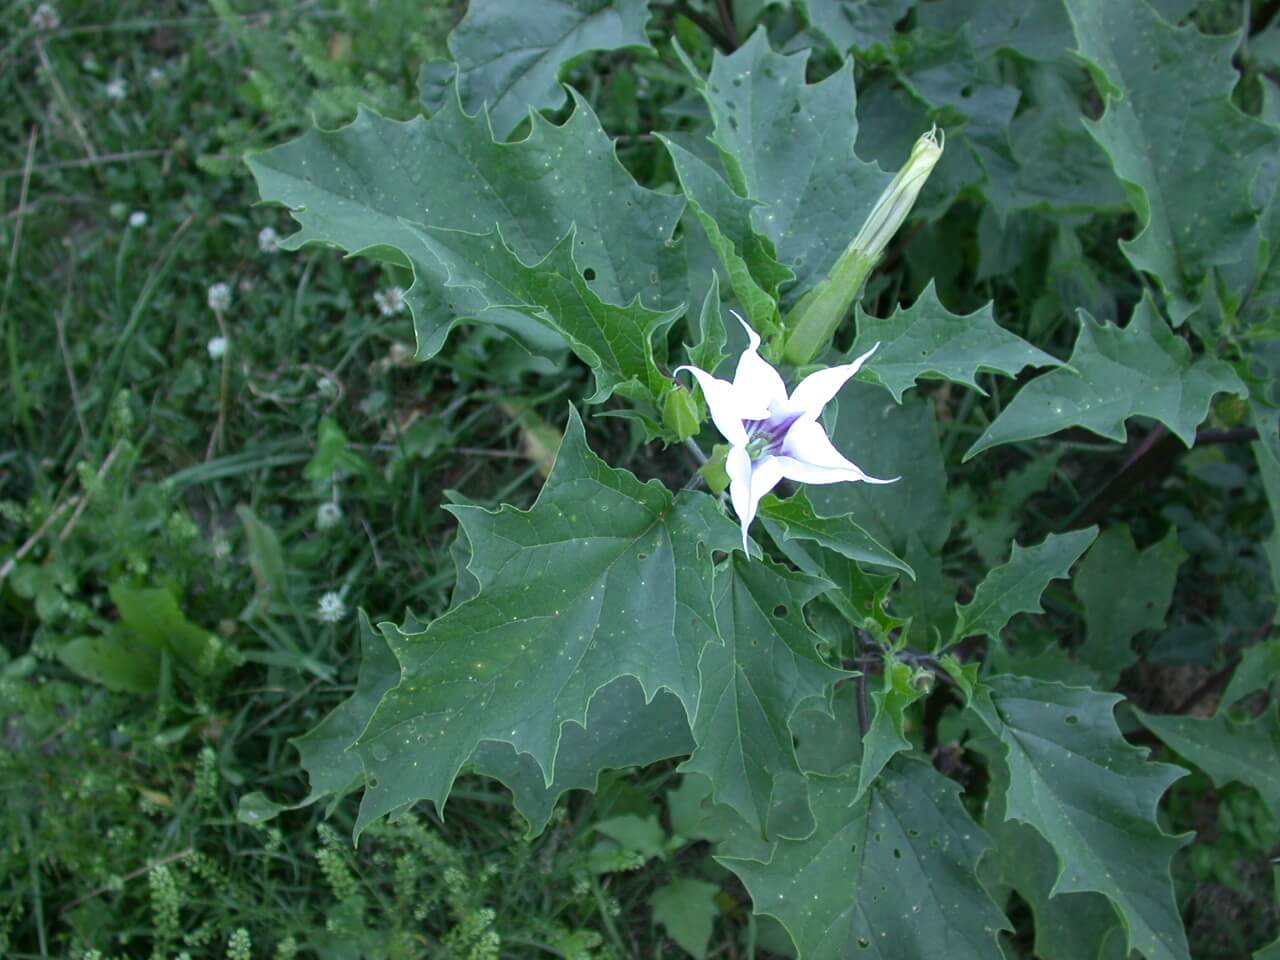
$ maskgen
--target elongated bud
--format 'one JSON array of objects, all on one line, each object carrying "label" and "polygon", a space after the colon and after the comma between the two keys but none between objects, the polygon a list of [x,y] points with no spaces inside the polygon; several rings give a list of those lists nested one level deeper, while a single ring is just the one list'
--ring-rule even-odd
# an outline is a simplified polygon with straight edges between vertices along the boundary
[{"label": "elongated bud", "polygon": [[944,135],[936,126],[917,140],[907,161],[881,195],[856,237],[848,246],[825,279],[795,305],[784,324],[788,331],[784,351],[784,359],[797,366],[812,362],[829,344],[837,328],[848,312],[886,246],[911,211],[922,188],[943,153]]},{"label": "elongated bud", "polygon": [[921,190],[943,153],[945,137],[936,126],[920,137],[914,146],[906,164],[901,168],[879,199],[851,246],[867,256],[877,259],[911,211]]}]

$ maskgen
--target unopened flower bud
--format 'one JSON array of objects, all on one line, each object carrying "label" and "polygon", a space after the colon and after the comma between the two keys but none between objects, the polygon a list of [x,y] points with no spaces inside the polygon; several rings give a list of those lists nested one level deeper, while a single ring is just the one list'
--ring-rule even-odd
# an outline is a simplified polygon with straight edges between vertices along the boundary
[{"label": "unopened flower bud", "polygon": [[943,153],[945,137],[936,126],[917,140],[907,161],[884,191],[851,245],[866,256],[877,258],[900,227],[913,207],[921,190]]}]

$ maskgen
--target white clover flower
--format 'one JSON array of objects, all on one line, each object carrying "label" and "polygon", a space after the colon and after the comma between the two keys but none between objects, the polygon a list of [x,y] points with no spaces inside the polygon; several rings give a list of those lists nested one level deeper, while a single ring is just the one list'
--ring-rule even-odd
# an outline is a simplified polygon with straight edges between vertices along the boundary
[{"label": "white clover flower", "polygon": [[335,527],[343,520],[343,511],[338,503],[330,501],[322,504],[317,508],[316,517],[316,525],[318,530],[325,531]]},{"label": "white clover flower", "polygon": [[689,370],[701,386],[713,423],[731,446],[725,465],[730,481],[730,498],[742,528],[744,549],[749,555],[748,531],[761,499],[784,478],[800,483],[823,484],[851,481],[878,483],[895,482],[871,477],[835,449],[818,419],[825,406],[877,348],[879,344],[849,363],[811,373],[788,394],[780,374],[759,355],[760,336],[734,311],[749,336],[749,347],[741,354],[733,382],[722,380],[695,366],[681,366],[676,371]]},{"label": "white clover flower", "polygon": [[120,77],[116,77],[108,81],[104,86],[104,93],[107,98],[116,101],[122,101],[128,96],[128,85],[127,81]]},{"label": "white clover flower", "polygon": [[128,222],[129,226],[135,228],[140,228],[145,227],[148,222],[148,215],[145,211],[137,210],[129,214]]},{"label": "white clover flower", "polygon": [[227,310],[231,303],[231,289],[228,283],[219,282],[210,286],[207,291],[207,302],[210,309],[219,312]]},{"label": "white clover flower", "polygon": [[277,233],[272,227],[268,226],[258,232],[257,241],[260,252],[269,254],[279,252],[279,238]]},{"label": "white clover flower", "polygon": [[330,591],[322,595],[317,604],[317,617],[321,620],[328,623],[336,623],[345,617],[347,611],[342,596],[338,592]]},{"label": "white clover flower", "polygon": [[213,359],[220,359],[226,354],[229,347],[229,339],[220,335],[209,340],[207,344],[207,349],[209,356]]},{"label": "white clover flower", "polygon": [[30,23],[33,28],[45,31],[56,30],[61,26],[60,14],[53,4],[45,2],[39,4],[31,16]]},{"label": "white clover flower", "polygon": [[383,316],[388,317],[400,314],[405,308],[404,292],[402,288],[395,286],[374,293],[374,300]]}]

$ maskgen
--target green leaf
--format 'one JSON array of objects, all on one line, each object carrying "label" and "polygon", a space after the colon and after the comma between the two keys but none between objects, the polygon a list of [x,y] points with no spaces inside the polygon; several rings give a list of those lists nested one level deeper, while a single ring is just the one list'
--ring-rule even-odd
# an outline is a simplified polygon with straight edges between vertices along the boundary
[{"label": "green leaf", "polygon": [[[770,833],[769,810],[775,806],[779,778],[801,776],[789,721],[808,702],[824,702],[830,689],[845,673],[826,664],[817,653],[818,638],[805,623],[803,607],[827,586],[822,581],[764,562],[736,558],[716,575],[716,623],[722,642],[705,646],[699,665],[701,684],[693,731],[696,748],[680,770],[702,774],[711,781],[714,801],[728,806],[761,835]],[[806,810],[799,819],[802,834],[812,830],[812,819]]]},{"label": "green leaf", "polygon": [[979,371],[997,372],[1013,377],[1027,366],[1060,365],[1056,359],[995,324],[991,303],[966,316],[953,315],[940,303],[932,280],[909,309],[898,308],[889,318],[875,318],[856,308],[858,335],[848,355],[857,356],[879,343],[879,347],[864,366],[901,402],[903,393],[922,378],[940,378],[967,386],[985,395],[974,378]]},{"label": "green leaf", "polygon": [[1219,712],[1234,704],[1244,697],[1259,690],[1269,690],[1273,683],[1280,682],[1280,637],[1271,637],[1245,650],[1220,701]]},{"label": "green leaf", "polygon": [[283,549],[274,530],[257,517],[253,510],[248,505],[240,505],[235,509],[244,529],[249,562],[255,581],[255,594],[240,616],[246,620],[258,616],[269,614],[276,605],[286,605],[288,600],[287,583],[288,570],[285,561]]},{"label": "green leaf", "polygon": [[1126,440],[1126,420],[1133,416],[1147,416],[1161,421],[1188,446],[1193,445],[1196,427],[1205,419],[1213,396],[1222,391],[1244,397],[1247,391],[1228,363],[1204,355],[1192,361],[1190,347],[1159,318],[1148,298],[1141,301],[1126,328],[1097,322],[1080,310],[1081,329],[1068,364],[1040,376],[1025,385],[966,453],[965,461],[996,445],[1042,437],[1077,425],[1113,441]]},{"label": "green leaf", "polygon": [[1067,578],[1071,567],[1097,537],[1099,528],[1093,526],[1064,534],[1049,534],[1041,544],[1026,548],[1014,543],[1007,563],[990,571],[976,589],[969,604],[956,606],[957,622],[953,637],[955,641],[978,635],[999,639],[1000,633],[1016,613],[1041,613],[1040,597],[1051,580]]},{"label": "green leaf", "polygon": [[834,551],[847,559],[899,570],[914,578],[915,574],[910,566],[877,541],[855,521],[852,514],[830,517],[817,514],[804,491],[800,490],[784,501],[771,494],[760,503],[760,516],[777,524],[786,540],[808,540]]},{"label": "green leaf", "polygon": [[575,232],[574,228],[541,260],[528,266],[513,253],[500,233],[476,234],[437,228],[413,229],[425,247],[448,272],[447,290],[465,289],[467,302],[484,305],[472,315],[460,318],[483,322],[490,311],[523,313],[562,336],[571,348],[595,373],[596,391],[586,402],[601,403],[616,390],[630,396],[645,396],[655,400],[668,382],[654,361],[653,337],[667,328],[680,311],[655,311],[645,308],[637,299],[625,307],[605,302],[574,265]]},{"label": "green leaf", "polygon": [[336,131],[312,130],[297,140],[248,158],[263,200],[289,206],[302,228],[282,244],[292,250],[314,242],[339,247],[350,254],[365,253],[412,267],[416,280],[406,296],[414,316],[419,360],[434,356],[460,318],[485,312],[484,319],[514,333],[534,349],[554,354],[558,338],[516,311],[487,310],[488,304],[464,289],[446,287],[448,273],[424,245],[413,225],[483,234],[497,227],[521,263],[539,263],[574,229],[574,272],[592,273],[591,287],[602,300],[618,306],[638,298],[650,309],[671,309],[682,303],[687,291],[683,252],[671,239],[685,201],[641,188],[616,158],[614,147],[588,105],[575,94],[573,114],[560,127],[538,118],[528,138],[512,144],[494,142],[483,116],[466,116],[454,97],[433,117],[400,123],[362,109],[353,124]]},{"label": "green leaf", "polygon": [[1280,706],[1273,702],[1268,710],[1250,721],[1238,723],[1221,713],[1211,718],[1151,715],[1135,709],[1135,713],[1143,724],[1177,753],[1203,770],[1219,788],[1233,780],[1255,789],[1275,816],[1280,816],[1280,765],[1276,761],[1280,754]]},{"label": "green leaf", "polygon": [[1272,580],[1272,588],[1276,597],[1280,597],[1280,462],[1273,447],[1275,440],[1269,443],[1261,440],[1251,445],[1259,470],[1270,509],[1272,521],[1271,532],[1263,543],[1263,548],[1271,570]]},{"label": "green leaf", "polygon": [[1087,632],[1084,642],[1076,650],[1077,657],[1112,681],[1138,658],[1130,643],[1141,631],[1158,629],[1163,626],[1170,605],[1179,567],[1187,555],[1179,544],[1177,530],[1171,527],[1164,538],[1143,550],[1137,549],[1127,525],[1119,525],[1104,532],[1081,565],[1073,582],[1074,591],[1084,605]]},{"label": "green leaf", "polygon": [[795,300],[826,275],[855,234],[892,178],[873,163],[864,163],[853,152],[858,129],[851,60],[825,80],[811,85],[804,82],[808,50],[787,56],[774,53],[762,28],[728,57],[716,53],[708,79],[703,80],[686,60],[711,113],[714,126],[713,143],[718,147],[736,193],[759,203],[750,213],[755,230],[771,239],[778,259],[797,276],[788,296]]},{"label": "green leaf", "polygon": [[978,715],[1001,745],[1010,776],[1003,787],[1008,819],[1031,825],[1053,848],[1060,864],[1050,895],[1095,891],[1107,897],[1119,912],[1128,934],[1127,945],[1150,960],[1187,960],[1189,954],[1170,879],[1170,859],[1186,840],[1165,835],[1157,824],[1157,804],[1169,785],[1185,773],[1179,768],[1145,761],[1146,751],[1126,743],[1112,715],[1120,696],[1023,678],[999,676],[989,679],[989,689],[974,697]]},{"label": "green leaf", "polygon": [[509,742],[481,741],[470,759],[470,767],[476,772],[502,781],[512,792],[516,806],[528,822],[530,835],[540,833],[546,826],[560,797],[573,788],[596,792],[601,771],[644,765],[668,758],[688,755],[693,749],[688,720],[680,700],[664,690],[647,703],[642,687],[631,677],[623,676],[599,690],[590,702],[585,728],[572,720],[563,727],[552,783],[547,786],[541,769],[528,753],[518,753]]},{"label": "green leaf", "polygon": [[697,329],[699,338],[697,343],[686,347],[690,363],[709,372],[714,372],[727,356],[724,352],[727,336],[723,316],[721,312],[720,292],[718,275],[713,269],[710,273],[710,282],[699,315]]},{"label": "green leaf", "polygon": [[[644,30],[649,16],[647,0],[556,0],[531,10],[526,0],[489,0],[469,5],[466,15],[450,34],[446,45],[456,65],[458,95],[469,112],[476,113],[485,105],[496,135],[504,139],[525,117],[530,109],[560,108],[567,98],[559,77],[564,64],[588,52],[629,48],[651,49]],[[453,92],[454,64],[438,60],[426,66],[420,79],[423,103],[430,109],[439,110]]]},{"label": "green leaf", "polygon": [[875,706],[872,721],[863,739],[861,764],[859,770],[857,796],[861,797],[880,776],[886,766],[896,754],[911,750],[912,744],[904,735],[906,709],[925,694],[913,681],[912,667],[886,654],[881,689],[870,693]]},{"label": "green leaf", "polygon": [[642,483],[628,472],[609,468],[588,449],[581,420],[573,411],[551,475],[533,508],[525,511],[506,506],[492,513],[476,507],[449,506],[463,525],[473,551],[468,568],[480,583],[479,594],[422,628],[381,626],[402,667],[401,685],[386,694],[356,747],[373,781],[364,796],[356,829],[407,802],[427,797],[441,809],[458,771],[483,739],[510,743],[518,752],[531,754],[548,786],[553,782],[562,726],[570,720],[584,726],[591,700],[600,689],[624,674],[637,678],[648,699],[665,687],[677,696],[691,717],[698,709],[697,664],[705,644],[716,642],[712,604],[712,551],[731,552],[740,541],[737,529],[708,495],[686,491],[675,497],[656,481]]},{"label": "green leaf", "polygon": [[329,484],[335,479],[341,479],[349,474],[361,475],[369,472],[369,464],[350,448],[348,439],[337,422],[330,417],[326,416],[321,418],[318,429],[315,453],[302,471],[304,478],[313,483]]},{"label": "green leaf", "polygon": [[811,791],[818,827],[810,837],[800,841],[780,840],[768,862],[735,857],[732,850],[718,859],[741,878],[751,894],[757,912],[777,918],[786,928],[801,960],[844,960],[862,956],[894,960],[941,957],[951,960],[989,960],[996,952],[996,936],[1009,925],[975,878],[976,863],[990,844],[984,832],[974,824],[958,799],[959,787],[921,761],[896,758],[875,785],[858,800],[853,777],[812,777]]},{"label": "green leaf", "polygon": [[915,0],[798,0],[798,4],[805,19],[835,47],[837,53],[842,55],[852,50],[863,51],[878,45],[889,46],[893,40],[895,24],[911,10]]},{"label": "green leaf", "polygon": [[119,581],[111,585],[109,592],[125,627],[147,647],[156,651],[166,651],[185,666],[201,675],[211,675],[225,665],[222,655],[225,648],[220,638],[188,620],[171,592],[162,588],[133,588]]},{"label": "green leaf", "polygon": [[1241,35],[1205,36],[1191,26],[1178,29],[1169,25],[1143,0],[1118,6],[1110,0],[1065,0],[1076,36],[1076,46],[1108,102],[1102,118],[1086,126],[1109,155],[1117,174],[1125,184],[1142,229],[1132,241],[1120,243],[1133,266],[1156,277],[1169,301],[1175,323],[1189,315],[1201,280],[1209,268],[1241,259],[1257,210],[1250,190],[1261,162],[1280,145],[1280,131],[1242,113],[1230,99],[1239,76],[1231,63]]},{"label": "green leaf", "polygon": [[829,516],[852,515],[873,539],[902,557],[914,535],[931,551],[939,550],[950,534],[950,512],[946,497],[946,475],[938,439],[932,403],[911,396],[901,405],[892,402],[878,386],[855,380],[848,383],[840,392],[834,429],[829,432],[835,446],[870,475],[883,478],[900,477],[894,484],[845,483],[806,488],[806,494],[817,512]]},{"label": "green leaf", "polygon": [[350,749],[367,725],[383,695],[395,686],[400,676],[399,666],[383,635],[374,629],[362,608],[358,613],[361,659],[356,685],[351,695],[336,707],[309,732],[291,741],[299,752],[301,765],[307,774],[310,786],[307,803],[331,796],[337,799],[364,782],[365,773],[358,754]]},{"label": "green leaf", "polygon": [[259,791],[254,791],[241,797],[237,803],[236,818],[238,822],[252,826],[257,826],[274,820],[280,813],[294,808],[271,801],[265,794]]},{"label": "green leaf", "polygon": [[794,278],[793,272],[777,261],[772,240],[756,231],[751,222],[752,210],[760,204],[740,196],[704,161],[667,138],[659,136],[669,152],[684,195],[725,268],[733,291],[742,303],[752,327],[765,334],[778,328],[778,289]]},{"label": "green leaf", "polygon": [[650,898],[654,921],[665,929],[668,936],[686,952],[699,960],[705,957],[719,908],[716,899],[720,889],[716,885],[694,878],[680,876],[654,891]]},{"label": "green leaf", "polygon": [[111,690],[147,695],[155,692],[159,683],[161,670],[159,651],[140,642],[125,629],[115,628],[100,636],[78,636],[57,648],[58,659],[75,674],[93,682],[99,683]]},{"label": "green leaf", "polygon": [[1051,894],[1060,869],[1052,847],[1032,827],[1005,819],[1005,805],[1002,786],[1008,784],[1008,772],[1001,757],[987,755],[994,765],[993,780],[999,785],[989,796],[984,814],[984,825],[994,841],[994,849],[983,859],[980,874],[989,889],[1002,885],[1013,889],[1025,900],[1033,915],[1035,936],[1034,956],[1040,960],[1126,960],[1125,930],[1111,902],[1100,894],[1085,892]]}]

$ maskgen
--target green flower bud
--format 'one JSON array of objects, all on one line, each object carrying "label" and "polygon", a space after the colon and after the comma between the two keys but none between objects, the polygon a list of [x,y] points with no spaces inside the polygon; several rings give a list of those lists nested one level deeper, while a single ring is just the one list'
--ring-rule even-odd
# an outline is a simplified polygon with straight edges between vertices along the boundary
[{"label": "green flower bud", "polygon": [[677,383],[666,391],[663,402],[663,421],[666,428],[676,435],[677,439],[682,442],[695,436],[699,431],[702,420],[698,404],[688,389]]},{"label": "green flower bud", "polygon": [[944,145],[942,133],[936,126],[918,139],[907,161],[882,194],[857,235],[834,265],[827,277],[797,303],[784,322],[788,332],[783,356],[792,365],[801,366],[812,362],[830,343],[835,331],[848,312],[886,246],[910,212],[923,186],[942,154]]}]

